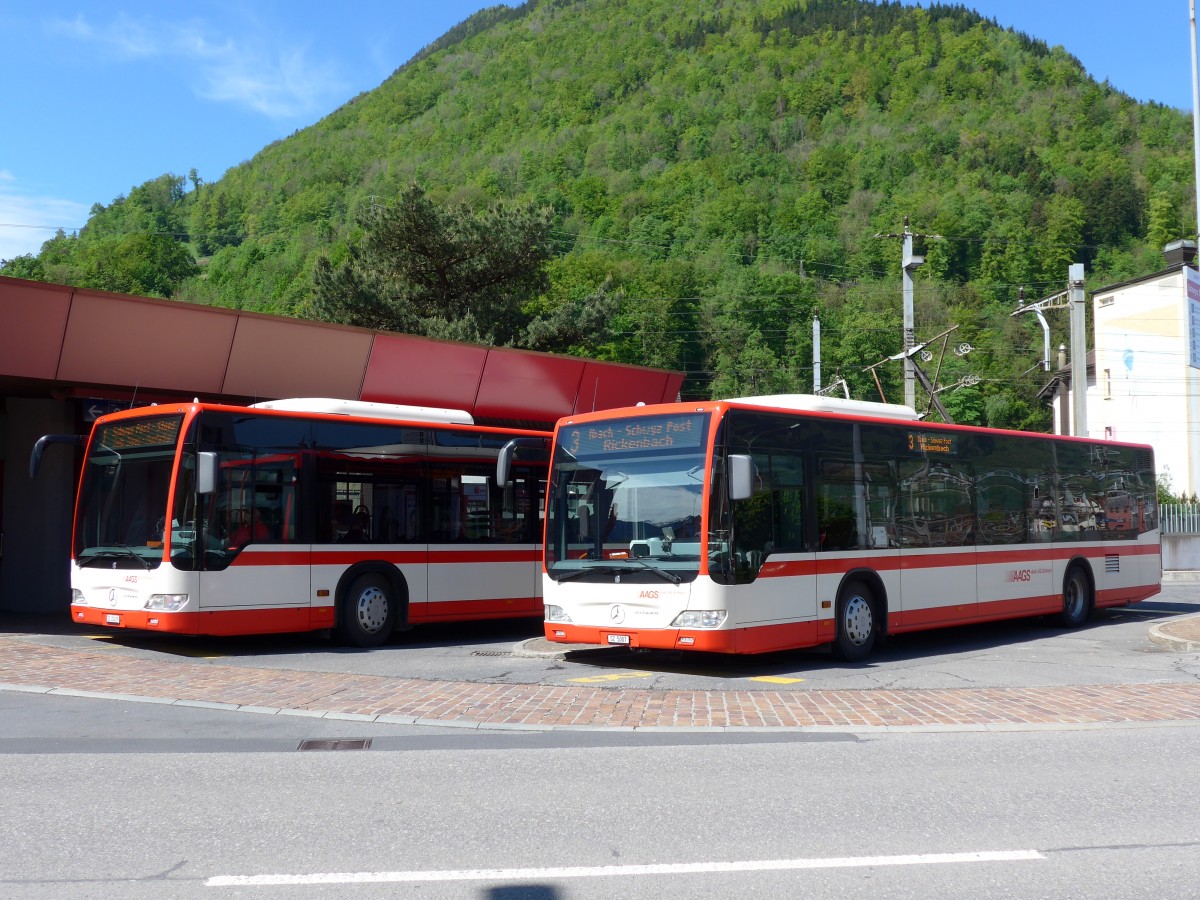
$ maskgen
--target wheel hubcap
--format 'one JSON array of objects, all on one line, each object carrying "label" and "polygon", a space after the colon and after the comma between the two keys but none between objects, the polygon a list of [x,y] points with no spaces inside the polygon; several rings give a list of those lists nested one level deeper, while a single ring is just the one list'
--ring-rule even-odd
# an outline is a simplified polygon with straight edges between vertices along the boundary
[{"label": "wheel hubcap", "polygon": [[862,646],[869,638],[873,628],[873,617],[870,605],[862,596],[852,596],[846,603],[843,622],[845,635],[855,646]]},{"label": "wheel hubcap", "polygon": [[382,629],[386,621],[388,609],[387,595],[379,588],[371,587],[361,593],[357,603],[357,619],[364,632],[375,634]]}]

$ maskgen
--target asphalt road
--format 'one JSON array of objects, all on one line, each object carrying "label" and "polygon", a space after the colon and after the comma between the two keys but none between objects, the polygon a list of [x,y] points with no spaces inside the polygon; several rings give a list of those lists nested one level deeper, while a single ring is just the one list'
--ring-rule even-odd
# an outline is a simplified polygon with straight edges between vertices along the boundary
[{"label": "asphalt road", "polygon": [[[0,897],[420,897],[555,900],[624,896],[670,900],[726,896],[917,897],[1193,897],[1200,880],[1200,825],[1190,781],[1200,766],[1200,724],[1195,720],[1034,726],[999,732],[947,727],[928,731],[842,730],[569,729],[509,731],[278,715],[155,703],[143,684],[144,702],[11,689],[0,691]],[[1200,611],[1200,585],[1168,585],[1156,599],[1129,609],[1101,612],[1083,630],[1063,631],[1036,619],[898,637],[866,665],[844,666],[819,650],[736,659],[600,650],[558,652],[539,641],[540,622],[422,628],[377,651],[350,651],[310,635],[194,640],[80,629],[68,621],[0,619],[20,643],[81,650],[76,677],[103,669],[109,653],[123,663],[187,659],[188,666],[146,665],[145,673],[184,669],[198,679],[212,666],[514,685],[645,687],[736,691],[1061,685],[1194,685],[1200,677],[1200,654],[1165,651],[1147,639],[1150,625]]]},{"label": "asphalt road", "polygon": [[583,733],[481,734],[439,729],[378,731],[366,752],[304,752],[294,739],[364,726],[144,705],[133,721],[123,711],[139,704],[37,695],[0,697],[39,712],[45,734],[73,719],[93,733],[100,725],[85,721],[106,711],[124,730],[124,749],[105,744],[0,753],[5,828],[0,829],[0,895],[10,898],[311,897],[413,896],[488,900],[641,897],[670,900],[737,895],[769,897],[1193,897],[1200,878],[1200,826],[1187,778],[1200,768],[1200,726],[994,733],[776,735]]}]

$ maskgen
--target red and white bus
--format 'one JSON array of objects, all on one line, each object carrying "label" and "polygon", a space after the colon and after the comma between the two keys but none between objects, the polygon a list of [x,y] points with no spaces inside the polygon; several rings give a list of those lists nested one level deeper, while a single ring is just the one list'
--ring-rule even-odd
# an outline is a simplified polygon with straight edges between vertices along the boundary
[{"label": "red and white bus", "polygon": [[[540,447],[539,433],[475,426],[467,412],[319,399],[266,402],[248,407],[200,403],[166,404],[115,413],[98,419],[86,444],[73,530],[71,614],[76,623],[187,634],[235,635],[331,629],[358,647],[382,644],[394,630],[423,622],[540,616],[540,543],[547,452],[523,453],[510,484],[500,489],[495,479],[498,450],[516,437]],[[32,471],[46,444],[62,438],[48,435],[35,446]]]},{"label": "red and white bus", "polygon": [[753,654],[829,643],[844,660],[863,660],[885,635],[1022,616],[1053,615],[1065,626],[1082,625],[1093,608],[1132,604],[1160,591],[1161,563],[1153,452],[1146,446],[924,422],[908,407],[796,395],[660,405],[574,416],[560,421],[555,432],[546,520],[543,588],[546,637],[557,642]]}]

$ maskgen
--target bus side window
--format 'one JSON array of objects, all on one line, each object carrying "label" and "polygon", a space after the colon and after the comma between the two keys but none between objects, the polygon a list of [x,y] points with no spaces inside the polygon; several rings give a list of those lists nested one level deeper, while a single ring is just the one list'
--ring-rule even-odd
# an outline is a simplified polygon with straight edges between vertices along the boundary
[{"label": "bus side window", "polygon": [[495,527],[497,540],[506,543],[532,543],[541,541],[544,516],[545,480],[536,469],[517,467],[512,483],[507,488],[493,488],[497,506]]},{"label": "bus side window", "polygon": [[859,543],[855,506],[854,466],[850,459],[823,458],[818,461],[818,473],[816,486],[818,541],[818,551],[832,551],[858,549]]},{"label": "bus side window", "polygon": [[[332,514],[332,540],[341,543],[358,543],[369,542],[372,538],[370,509],[362,504],[355,505],[353,501],[343,498],[334,500]],[[356,486],[361,493],[366,489],[360,484]]]}]

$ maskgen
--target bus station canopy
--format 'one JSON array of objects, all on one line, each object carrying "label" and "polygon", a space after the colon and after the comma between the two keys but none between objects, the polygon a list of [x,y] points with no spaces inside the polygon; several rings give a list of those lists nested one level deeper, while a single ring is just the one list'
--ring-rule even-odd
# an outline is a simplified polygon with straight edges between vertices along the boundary
[{"label": "bus station canopy", "polygon": [[550,429],[559,417],[592,410],[675,401],[683,382],[682,373],[535,352],[458,343],[251,312],[82,289],[0,276],[0,395],[45,396],[132,402],[178,401],[181,397],[244,403],[293,397],[324,397],[466,410],[480,423]]}]

